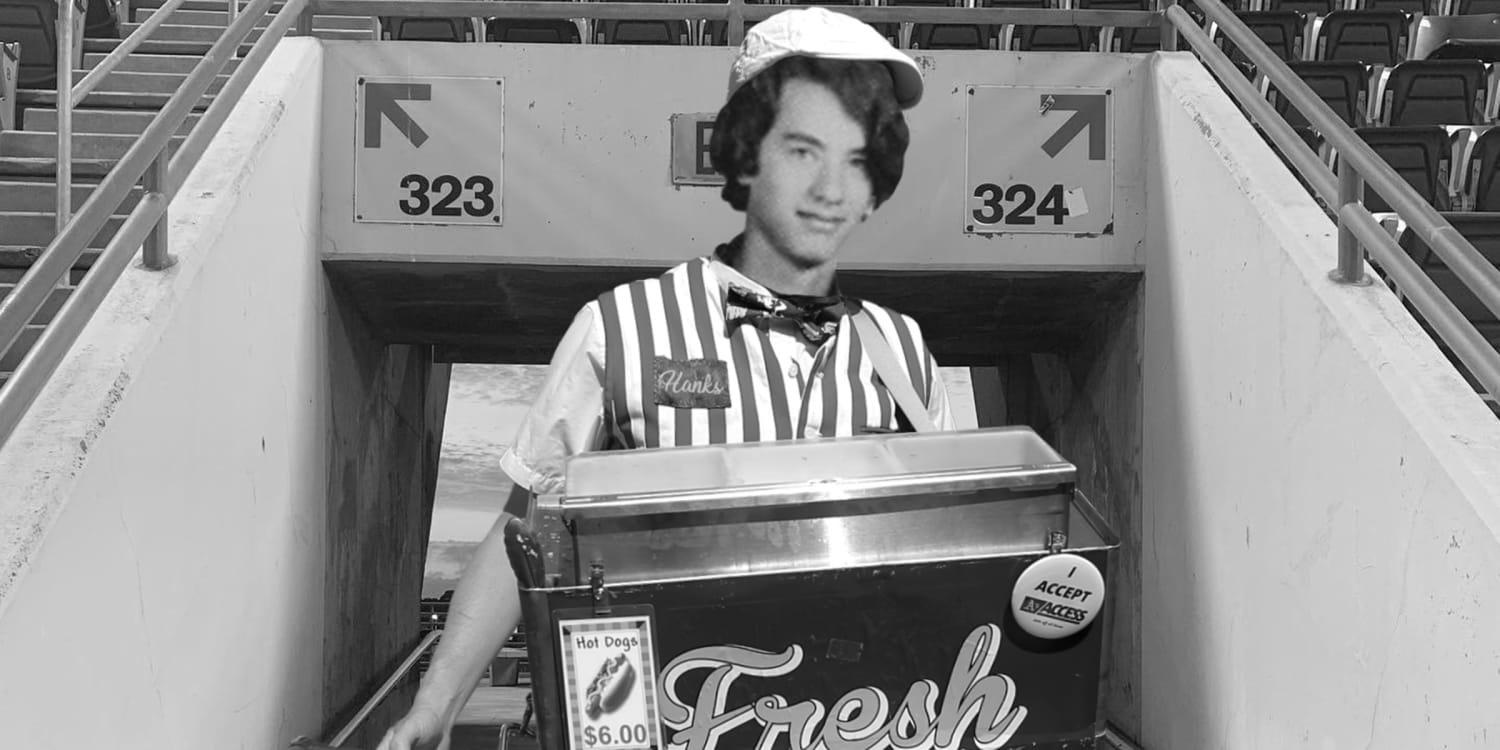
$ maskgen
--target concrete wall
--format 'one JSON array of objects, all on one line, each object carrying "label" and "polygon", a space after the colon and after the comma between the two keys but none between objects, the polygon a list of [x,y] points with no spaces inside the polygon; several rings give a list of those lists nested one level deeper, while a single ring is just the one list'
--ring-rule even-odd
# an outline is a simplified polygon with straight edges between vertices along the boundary
[{"label": "concrete wall", "polygon": [[[437,480],[450,365],[433,365],[431,346],[386,346],[372,337],[368,326],[335,289],[328,307],[328,377],[336,385],[327,438],[328,469],[325,618],[324,622],[323,703],[328,712],[328,735],[340,728],[403,659],[419,638],[417,617]],[[411,703],[417,684],[413,673],[348,742],[351,747],[375,747],[386,727]]]},{"label": "concrete wall", "polygon": [[1110,559],[1108,603],[1104,618],[1107,629],[1100,717],[1131,736],[1139,736],[1141,716],[1141,643],[1142,391],[1142,321],[1139,285],[1108,306],[1091,329],[1074,345],[1058,351],[1033,353],[1030,358],[1041,408],[1031,424],[1077,468],[1077,486],[1100,512],[1121,543]]},{"label": "concrete wall", "polygon": [[37,511],[36,533],[23,540],[21,574],[6,593],[0,627],[0,718],[6,746],[37,748],[112,748],[277,747],[302,732],[316,732],[323,718],[320,666],[324,648],[326,441],[330,403],[324,317],[325,283],[316,258],[320,48],[297,39],[278,48],[173,203],[170,236],[177,265],[162,273],[129,268],[0,457],[0,498],[23,500]]},{"label": "concrete wall", "polygon": [[[670,119],[674,113],[716,112],[723,104],[732,47],[661,47],[329,42],[325,88],[325,249],[329,258],[665,266],[706,252],[741,229],[745,218],[722,201],[719,187],[671,185]],[[854,234],[841,266],[851,268],[1029,269],[1139,268],[1145,220],[1142,186],[1149,164],[1139,157],[1146,60],[1141,55],[924,51],[915,55],[926,79],[923,102],[907,114],[913,137],[898,194]],[[1080,86],[1112,88],[1114,223],[1112,234],[1079,237],[1068,234],[966,235],[963,230],[973,202],[967,180],[968,85],[1027,84],[1071,91]],[[457,226],[364,223],[355,220],[355,161],[362,121],[356,111],[357,80],[364,75],[434,83],[448,77],[487,77],[504,79],[503,225]],[[496,114],[442,98],[441,83],[435,83],[431,102],[403,101],[401,106],[435,143],[489,144]],[[998,158],[1013,147],[1006,133],[996,133],[990,148]],[[1078,179],[1059,166],[1055,180],[1071,185]],[[413,154],[409,169],[420,172],[423,160]],[[394,127],[385,125],[389,139],[400,139]]]},{"label": "concrete wall", "polygon": [[313,40],[290,39],[274,53],[172,206],[171,242],[179,263],[162,274],[129,268],[25,422],[0,453],[0,525],[6,576],[0,603],[0,745],[33,748],[120,748],[285,747],[296,735],[327,736],[418,640],[416,613],[447,391],[447,365],[433,366],[429,347],[384,347],[334,291],[318,260],[322,47]]},{"label": "concrete wall", "polygon": [[1144,309],[1144,496],[1142,572],[1142,742],[1153,750],[1300,748],[1486,748],[1500,741],[1494,697],[1500,689],[1500,651],[1493,646],[1500,608],[1500,426],[1385,287],[1338,287],[1325,276],[1335,264],[1334,228],[1192,57],[1174,54],[1155,61],[1152,92],[1154,131],[1145,157],[1160,168],[1150,181]]}]

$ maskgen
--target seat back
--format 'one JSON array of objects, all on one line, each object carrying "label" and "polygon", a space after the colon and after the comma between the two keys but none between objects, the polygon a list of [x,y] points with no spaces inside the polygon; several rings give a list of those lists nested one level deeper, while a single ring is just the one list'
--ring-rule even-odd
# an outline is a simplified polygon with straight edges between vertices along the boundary
[{"label": "seat back", "polygon": [[[56,29],[59,3],[55,0],[0,0],[0,42],[14,42],[20,45],[18,88],[51,88],[56,86],[57,48]],[[73,37],[75,43],[72,59],[75,70],[81,65],[87,0],[76,0],[75,5]]]},{"label": "seat back", "polygon": [[0,42],[0,130],[18,130],[17,117],[18,111],[16,100],[19,70],[20,44],[13,42]]},{"label": "seat back", "polygon": [[1466,168],[1465,191],[1469,207],[1476,211],[1500,211],[1500,128],[1492,128],[1479,135],[1470,151]]},{"label": "seat back", "polygon": [[1011,48],[1024,51],[1090,51],[1097,50],[1099,45],[1099,27],[1071,26],[1046,26],[1016,25]]},{"label": "seat back", "polygon": [[1483,121],[1488,74],[1484,63],[1472,60],[1410,60],[1395,66],[1386,82],[1381,103],[1382,120],[1388,125],[1438,125],[1479,124]]},{"label": "seat back", "polygon": [[[1283,61],[1293,61],[1302,59],[1306,18],[1302,12],[1290,10],[1273,10],[1243,12],[1236,14],[1252,33],[1260,39]],[[1249,58],[1225,36],[1220,38],[1220,43],[1231,60],[1238,64],[1250,62]]]},{"label": "seat back", "polygon": [[[1443,128],[1434,126],[1358,128],[1355,132],[1425,200],[1440,211],[1449,209],[1448,180],[1451,173],[1451,148],[1447,133]],[[1388,203],[1367,185],[1365,193],[1365,205],[1370,211],[1383,212],[1392,210]]]},{"label": "seat back", "polygon": [[120,29],[119,0],[89,0],[85,18],[85,37],[112,39],[121,38]]},{"label": "seat back", "polygon": [[[1446,295],[1466,318],[1471,321],[1492,344],[1500,344],[1500,321],[1438,256],[1409,228],[1399,237],[1399,243]],[[1492,264],[1500,268],[1500,213],[1444,212],[1443,217]]]},{"label": "seat back", "polygon": [[[1491,13],[1483,15],[1457,16],[1425,16],[1416,24],[1415,37],[1412,44],[1411,59],[1426,59],[1437,56],[1437,50],[1452,40],[1474,41],[1480,44],[1500,40],[1500,14]],[[1463,55],[1450,54],[1444,56],[1459,57]]]},{"label": "seat back", "polygon": [[596,28],[595,37],[597,43],[624,45],[687,45],[689,32],[686,21],[679,19],[612,19],[601,21]]},{"label": "seat back", "polygon": [[564,19],[543,19],[493,18],[486,23],[486,40],[491,42],[514,43],[581,43],[582,36],[577,23]]},{"label": "seat back", "polygon": [[1310,16],[1324,16],[1341,8],[1341,0],[1267,0],[1263,4],[1264,10],[1277,11],[1289,11],[1301,13]]},{"label": "seat back", "polygon": [[1355,11],[1340,10],[1327,14],[1319,28],[1315,60],[1353,60],[1373,64],[1393,66],[1404,60],[1408,41],[1409,16],[1401,11],[1387,10],[1373,10]]},{"label": "seat back", "polygon": [[472,19],[457,17],[441,18],[431,17],[381,17],[381,39],[408,41],[466,42],[475,41]]},{"label": "seat back", "polygon": [[991,49],[996,46],[999,30],[999,26],[988,24],[951,24],[915,23],[912,28],[910,47],[915,49],[936,50],[971,49]]},{"label": "seat back", "polygon": [[[1367,125],[1368,89],[1370,70],[1365,64],[1353,61],[1301,61],[1288,64],[1292,71],[1347,124],[1354,128]],[[1306,116],[1291,106],[1290,102],[1273,84],[1268,95],[1276,109],[1293,128],[1310,125]]]}]

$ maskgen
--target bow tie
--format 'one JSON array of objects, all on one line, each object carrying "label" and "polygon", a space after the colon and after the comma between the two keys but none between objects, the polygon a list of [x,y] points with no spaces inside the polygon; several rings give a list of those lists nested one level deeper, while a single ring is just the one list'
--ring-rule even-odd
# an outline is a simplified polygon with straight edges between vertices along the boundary
[{"label": "bow tie", "polygon": [[746,321],[762,325],[774,319],[788,320],[796,324],[804,338],[814,344],[820,344],[837,332],[839,321],[844,311],[844,302],[841,295],[821,297],[815,296],[762,294],[731,283],[726,293],[725,308],[725,320],[727,324]]}]

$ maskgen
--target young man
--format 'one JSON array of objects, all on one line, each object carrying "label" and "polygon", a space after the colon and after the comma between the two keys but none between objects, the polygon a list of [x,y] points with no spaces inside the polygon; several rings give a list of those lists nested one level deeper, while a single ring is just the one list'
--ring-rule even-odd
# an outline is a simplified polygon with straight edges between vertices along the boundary
[{"label": "young man", "polygon": [[501,464],[517,486],[499,520],[478,548],[456,591],[441,644],[409,714],[389,730],[380,750],[437,747],[488,662],[520,619],[516,583],[504,552],[502,530],[509,515],[524,515],[531,495],[562,492],[566,458],[585,451],[843,436],[910,429],[912,424],[877,374],[850,316],[868,314],[927,409],[926,416],[938,429],[953,429],[953,420],[934,360],[913,320],[873,304],[841,297],[834,275],[839,252],[853,230],[893,193],[900,178],[909,134],[901,112],[921,99],[922,81],[916,65],[866,24],[819,7],[780,12],[750,30],[731,71],[728,101],[718,115],[711,147],[714,167],[727,177],[723,197],[746,216],[744,232],[706,256],[677,266],[660,277],[624,285],[602,295],[579,312],[554,355],[546,383]]}]

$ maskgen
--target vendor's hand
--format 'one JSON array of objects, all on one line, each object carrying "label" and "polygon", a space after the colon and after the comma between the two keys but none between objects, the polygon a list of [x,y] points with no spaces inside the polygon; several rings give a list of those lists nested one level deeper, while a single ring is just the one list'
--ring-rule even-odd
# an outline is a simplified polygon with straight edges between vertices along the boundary
[{"label": "vendor's hand", "polygon": [[430,710],[414,707],[408,714],[398,721],[386,732],[376,750],[437,750],[445,744],[446,727],[438,714]]}]

